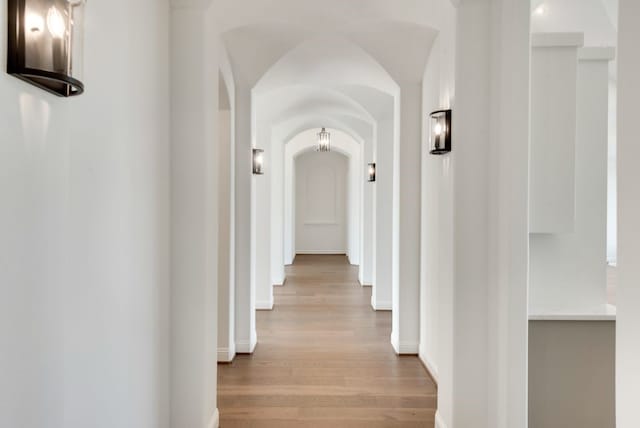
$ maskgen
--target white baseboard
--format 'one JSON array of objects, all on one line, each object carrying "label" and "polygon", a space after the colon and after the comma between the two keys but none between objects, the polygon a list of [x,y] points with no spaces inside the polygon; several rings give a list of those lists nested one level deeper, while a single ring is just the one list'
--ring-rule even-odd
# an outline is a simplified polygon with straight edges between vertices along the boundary
[{"label": "white baseboard", "polygon": [[213,414],[207,427],[208,428],[219,428],[220,424],[219,423],[219,411],[216,407],[214,414]]},{"label": "white baseboard", "polygon": [[232,362],[235,357],[235,350],[233,346],[230,350],[230,348],[218,348],[218,362],[228,363]]},{"label": "white baseboard", "polygon": [[274,302],[273,298],[269,301],[256,301],[256,310],[273,310],[274,306]]},{"label": "white baseboard", "polygon": [[376,301],[372,296],[371,304],[372,308],[377,311],[391,311],[392,309],[392,302],[390,301]]},{"label": "white baseboard", "polygon": [[418,343],[414,342],[396,342],[392,335],[391,343],[397,355],[417,355],[419,352],[419,347]]},{"label": "white baseboard", "polygon": [[297,251],[296,255],[346,255],[346,252],[343,250],[306,250],[302,251]]},{"label": "white baseboard", "polygon": [[257,344],[257,338],[253,337],[251,341],[236,341],[236,353],[245,354],[252,354],[254,351]]},{"label": "white baseboard", "polygon": [[435,418],[435,428],[448,428],[446,424],[438,411],[436,411]]},{"label": "white baseboard", "polygon": [[272,278],[273,286],[276,287],[282,287],[287,279],[287,276],[283,274],[281,277],[277,278]]},{"label": "white baseboard", "polygon": [[420,360],[423,364],[437,385],[438,383],[438,371],[436,366],[431,360],[428,355],[425,349],[421,346],[419,350],[419,354],[418,355]]}]

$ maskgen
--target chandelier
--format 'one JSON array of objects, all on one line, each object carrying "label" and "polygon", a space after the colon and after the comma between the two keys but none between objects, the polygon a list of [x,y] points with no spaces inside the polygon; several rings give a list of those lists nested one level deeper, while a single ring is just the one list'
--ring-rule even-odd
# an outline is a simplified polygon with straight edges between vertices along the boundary
[{"label": "chandelier", "polygon": [[317,146],[316,147],[316,151],[321,152],[331,152],[331,137],[329,132],[323,127],[321,131],[317,134],[318,138]]}]

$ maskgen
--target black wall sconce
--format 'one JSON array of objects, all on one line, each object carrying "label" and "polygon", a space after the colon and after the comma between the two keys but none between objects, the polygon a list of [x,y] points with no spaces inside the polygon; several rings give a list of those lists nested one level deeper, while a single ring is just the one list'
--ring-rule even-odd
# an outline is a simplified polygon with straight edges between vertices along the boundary
[{"label": "black wall sconce", "polygon": [[264,167],[264,150],[260,149],[253,149],[253,174],[258,175],[263,175],[264,173],[263,169]]},{"label": "black wall sconce", "polygon": [[436,155],[441,155],[451,151],[451,110],[439,110],[431,113],[429,122],[430,130],[430,153]]},{"label": "black wall sconce", "polygon": [[375,182],[376,180],[376,163],[369,163],[368,166],[368,182]]},{"label": "black wall sconce", "polygon": [[84,86],[80,79],[83,49],[83,17],[85,0],[8,0],[8,47],[7,72],[23,80],[58,96],[67,97],[78,95],[84,92]]}]

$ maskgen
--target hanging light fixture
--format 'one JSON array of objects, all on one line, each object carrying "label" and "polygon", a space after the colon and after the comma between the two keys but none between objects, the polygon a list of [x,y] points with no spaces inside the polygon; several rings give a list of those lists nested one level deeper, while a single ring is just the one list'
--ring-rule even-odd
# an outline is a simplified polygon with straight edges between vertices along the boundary
[{"label": "hanging light fixture", "polygon": [[331,136],[329,132],[328,133],[324,127],[323,127],[321,131],[317,134],[318,136],[318,142],[316,147],[316,151],[321,152],[330,152],[331,150]]}]

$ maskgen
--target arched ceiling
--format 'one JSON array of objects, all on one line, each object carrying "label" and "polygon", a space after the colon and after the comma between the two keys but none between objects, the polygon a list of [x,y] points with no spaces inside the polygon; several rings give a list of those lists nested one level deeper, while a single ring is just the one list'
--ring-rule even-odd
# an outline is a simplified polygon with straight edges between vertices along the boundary
[{"label": "arched ceiling", "polygon": [[365,121],[372,122],[376,119],[361,103],[339,90],[303,85],[291,85],[282,87],[260,94],[255,99],[257,109],[271,120],[278,122],[289,117],[297,111],[325,108],[343,112],[360,118]]},{"label": "arched ceiling", "polygon": [[319,33],[330,33],[345,32],[362,23],[374,23],[384,21],[400,21],[438,29],[443,8],[452,8],[454,3],[446,0],[325,0],[321,2],[298,0],[213,0],[212,3],[216,26],[221,34],[235,28],[269,22],[285,25],[295,21],[300,27]]},{"label": "arched ceiling", "polygon": [[365,141],[372,141],[374,131],[374,127],[370,124],[353,117],[333,115],[329,112],[322,113],[314,112],[305,112],[305,114],[297,115],[281,122],[274,124],[273,129],[273,137],[286,143],[302,132],[309,129],[317,129],[321,126],[342,131],[362,145]]},{"label": "arched ceiling", "polygon": [[[252,90],[253,110],[256,129],[275,128],[288,135],[284,123],[306,122],[312,117],[342,125],[352,121],[360,139],[370,138],[378,120],[393,119],[401,84],[422,82],[425,67],[438,31],[441,17],[451,13],[453,6],[448,0],[326,0],[322,3],[296,0],[273,0],[256,2],[251,0],[212,0],[212,14],[231,61],[236,84]],[[323,126],[321,122],[310,127]]]},{"label": "arched ceiling", "polygon": [[327,88],[348,84],[359,84],[381,90],[388,93],[393,94],[397,92],[398,87],[394,80],[381,65],[379,62],[358,45],[343,36],[333,35],[326,35],[312,38],[301,43],[282,57],[268,70],[264,74],[255,87],[257,93],[288,85],[303,84]]}]

